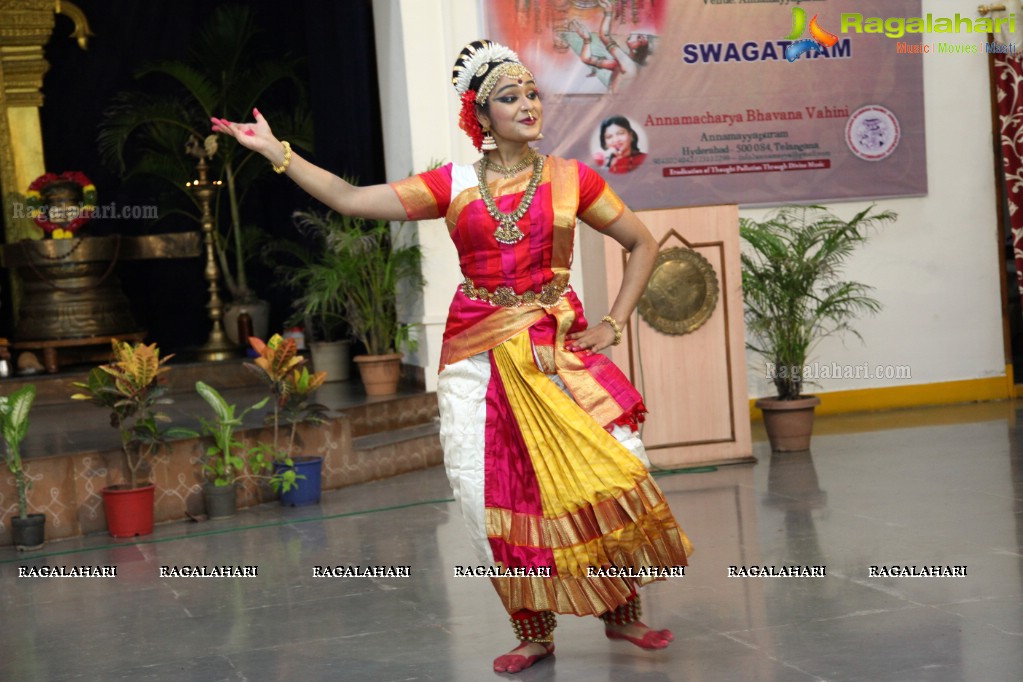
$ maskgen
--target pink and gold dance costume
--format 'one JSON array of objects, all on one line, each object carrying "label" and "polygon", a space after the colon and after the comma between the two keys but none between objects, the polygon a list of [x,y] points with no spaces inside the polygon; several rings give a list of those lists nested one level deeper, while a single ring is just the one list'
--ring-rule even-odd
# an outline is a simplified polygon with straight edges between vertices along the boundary
[{"label": "pink and gold dance costume", "polygon": [[[514,243],[500,243],[494,234],[498,224],[487,210],[473,166],[445,166],[392,184],[412,221],[444,217],[458,253],[463,281],[450,306],[441,354],[438,393],[446,471],[481,563],[501,568],[548,569],[550,576],[502,577],[492,579],[520,640],[549,642],[556,622],[553,613],[600,616],[621,624],[639,619],[636,587],[656,578],[590,577],[587,569],[612,566],[621,569],[686,565],[690,545],[649,473],[643,447],[635,431],[645,412],[640,394],[605,355],[565,351],[565,335],[587,328],[581,304],[568,282],[577,218],[599,230],[611,225],[625,209],[621,200],[597,173],[577,161],[548,157],[529,209],[516,224],[524,235]],[[488,183],[490,194],[501,211],[509,214],[519,206],[530,179],[529,173]]]}]

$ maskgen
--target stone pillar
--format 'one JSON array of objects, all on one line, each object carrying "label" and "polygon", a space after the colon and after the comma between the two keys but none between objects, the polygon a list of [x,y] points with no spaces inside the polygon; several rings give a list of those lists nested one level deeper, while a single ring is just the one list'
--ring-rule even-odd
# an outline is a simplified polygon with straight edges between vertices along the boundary
[{"label": "stone pillar", "polygon": [[39,236],[40,232],[31,221],[12,219],[10,205],[13,193],[23,194],[31,182],[45,171],[39,112],[44,99],[41,90],[43,77],[50,66],[44,58],[43,48],[50,38],[54,25],[54,3],[50,0],[0,0],[0,185],[5,207],[5,236],[8,243],[27,236]]},{"label": "stone pillar", "polygon": [[[374,0],[373,6],[387,175],[389,180],[396,180],[415,172],[421,172],[438,162],[470,163],[480,156],[457,126],[459,100],[449,82],[454,57],[464,45],[477,37],[478,5],[468,0]],[[404,312],[405,321],[419,323],[420,350],[406,356],[405,362],[421,369],[423,382],[428,390],[435,390],[443,329],[452,294],[460,281],[457,256],[442,219],[405,226],[405,232],[412,232],[424,249],[424,274],[427,281],[421,300],[411,302]]]}]

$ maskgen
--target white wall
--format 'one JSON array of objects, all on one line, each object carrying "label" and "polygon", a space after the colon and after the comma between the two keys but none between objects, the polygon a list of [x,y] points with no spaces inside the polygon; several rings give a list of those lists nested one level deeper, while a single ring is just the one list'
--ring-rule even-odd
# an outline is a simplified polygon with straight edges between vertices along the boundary
[{"label": "white wall", "polygon": [[[999,271],[1002,266],[996,209],[988,66],[987,55],[925,54],[923,60],[928,186],[927,197],[878,201],[877,208],[897,211],[899,219],[872,238],[853,258],[846,272],[847,279],[871,285],[884,308],[878,315],[855,324],[864,341],[854,338],[824,340],[812,358],[823,364],[857,365],[907,365],[911,371],[910,379],[832,379],[819,381],[819,392],[910,385],[1001,376],[1005,375]],[[770,395],[774,389],[764,377],[763,361],[750,355],[749,379],[750,396]],[[848,218],[870,203],[838,203],[830,205],[840,216]],[[924,0],[922,11],[947,16],[950,3]],[[743,210],[740,215],[759,218],[767,211]]]},{"label": "white wall", "polygon": [[[850,262],[847,278],[870,284],[885,307],[877,317],[864,319],[856,326],[865,341],[830,339],[820,345],[813,359],[822,363],[859,366],[909,365],[910,379],[834,379],[819,381],[818,392],[920,384],[1004,375],[999,270],[1002,266],[996,218],[988,69],[985,55],[923,55],[929,196],[876,202],[879,208],[897,211],[898,221],[879,232]],[[476,0],[374,0],[374,7],[388,176],[396,180],[437,160],[470,163],[479,156],[457,126],[458,100],[449,80],[452,62],[463,45],[481,36],[481,23]],[[441,336],[450,298],[459,281],[457,257],[441,220],[418,224],[419,237],[428,258],[421,320],[425,325],[420,351],[409,360],[425,368],[428,389],[435,388]],[[772,393],[761,361],[751,356],[748,375],[750,397]],[[831,203],[831,208],[848,218],[867,203]],[[923,11],[947,15],[949,2],[923,0]],[[765,210],[742,210],[743,216],[760,217]],[[572,282],[581,290],[577,273]]]}]

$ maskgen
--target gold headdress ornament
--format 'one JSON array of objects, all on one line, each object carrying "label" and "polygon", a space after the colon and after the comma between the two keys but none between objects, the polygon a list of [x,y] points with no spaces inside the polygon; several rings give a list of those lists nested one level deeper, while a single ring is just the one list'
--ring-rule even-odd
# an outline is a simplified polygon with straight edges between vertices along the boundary
[{"label": "gold headdress ornament", "polygon": [[460,53],[453,70],[452,82],[458,94],[462,97],[469,89],[476,93],[475,102],[480,106],[484,105],[499,79],[504,76],[533,79],[531,72],[523,66],[517,54],[507,47],[488,40],[479,40],[468,44]]}]

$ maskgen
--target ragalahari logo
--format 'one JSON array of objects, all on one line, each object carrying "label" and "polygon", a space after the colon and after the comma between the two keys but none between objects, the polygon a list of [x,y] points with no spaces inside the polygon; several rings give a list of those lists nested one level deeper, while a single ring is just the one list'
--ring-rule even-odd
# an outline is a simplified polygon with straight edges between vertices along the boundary
[{"label": "ragalahari logo", "polygon": [[[793,42],[785,48],[785,57],[789,62],[793,62],[805,53],[811,51],[820,52],[827,48],[833,47],[838,41],[838,37],[820,27],[817,20],[819,15],[814,16],[807,27],[807,16],[805,10],[800,7],[792,7],[792,32],[785,39]],[[812,39],[799,39],[808,28]]]}]

